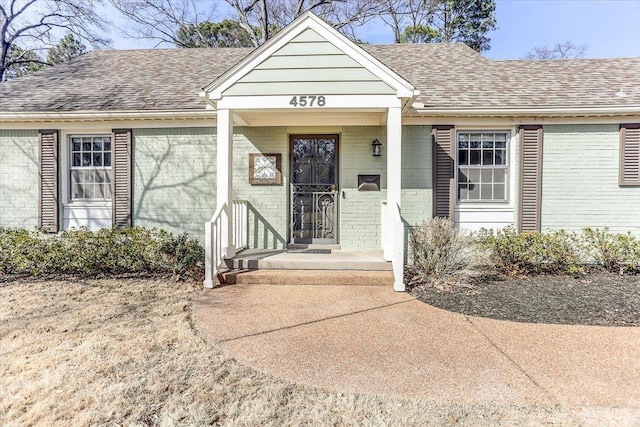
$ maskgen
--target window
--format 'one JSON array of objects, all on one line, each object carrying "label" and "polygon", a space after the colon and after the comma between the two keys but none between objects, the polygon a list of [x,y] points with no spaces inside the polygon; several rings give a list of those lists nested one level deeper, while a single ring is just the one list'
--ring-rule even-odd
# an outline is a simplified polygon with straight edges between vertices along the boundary
[{"label": "window", "polygon": [[507,143],[510,135],[508,131],[462,131],[457,133],[458,196],[459,202],[482,202],[507,201],[507,175],[508,171],[507,158]]},{"label": "window", "polygon": [[70,200],[111,200],[112,159],[111,136],[72,136],[69,138],[70,148]]}]

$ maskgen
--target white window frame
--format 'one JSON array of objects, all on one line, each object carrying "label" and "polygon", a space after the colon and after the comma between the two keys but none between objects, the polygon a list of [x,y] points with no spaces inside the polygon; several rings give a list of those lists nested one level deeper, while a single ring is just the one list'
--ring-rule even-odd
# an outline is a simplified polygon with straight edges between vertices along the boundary
[{"label": "white window frame", "polygon": [[[455,153],[454,178],[455,180],[455,194],[456,206],[461,207],[467,206],[476,208],[484,205],[491,208],[502,206],[506,207],[511,205],[511,199],[513,179],[513,173],[515,168],[514,159],[512,158],[514,131],[508,128],[477,128],[456,128],[454,145]],[[459,197],[459,135],[468,133],[502,133],[506,134],[506,144],[505,159],[506,163],[504,168],[489,167],[484,169],[505,169],[505,179],[504,186],[505,198],[496,200],[483,199],[471,200],[461,200]],[[478,169],[483,170],[482,165]]]},{"label": "white window frame", "polygon": [[[70,133],[65,135],[66,147],[66,162],[65,169],[67,200],[70,205],[80,205],[84,204],[99,205],[111,204],[114,189],[110,188],[110,197],[100,198],[73,198],[72,181],[71,175],[73,170],[99,170],[112,171],[114,159],[113,156],[113,142],[112,133]],[[102,166],[97,167],[95,166],[88,167],[80,166],[73,166],[73,157],[72,138],[108,138],[111,142],[111,166],[106,167]],[[113,179],[112,172],[111,174],[111,182]]]}]

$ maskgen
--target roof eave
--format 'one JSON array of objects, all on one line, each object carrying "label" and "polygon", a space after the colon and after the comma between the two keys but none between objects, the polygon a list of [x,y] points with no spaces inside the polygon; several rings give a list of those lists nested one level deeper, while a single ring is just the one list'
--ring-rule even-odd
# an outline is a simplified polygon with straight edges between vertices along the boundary
[{"label": "roof eave", "polygon": [[635,106],[602,106],[580,107],[504,107],[497,108],[488,107],[469,107],[465,108],[453,107],[442,108],[438,107],[430,108],[426,107],[418,108],[414,106],[414,110],[408,115],[442,117],[584,117],[593,116],[640,115],[640,105]]},{"label": "roof eave", "polygon": [[92,110],[51,112],[44,111],[22,112],[0,112],[0,122],[15,122],[44,121],[48,120],[65,121],[126,120],[181,120],[211,118],[215,118],[215,112],[207,109],[197,110],[193,109],[191,110],[130,110],[108,111],[96,111]]}]

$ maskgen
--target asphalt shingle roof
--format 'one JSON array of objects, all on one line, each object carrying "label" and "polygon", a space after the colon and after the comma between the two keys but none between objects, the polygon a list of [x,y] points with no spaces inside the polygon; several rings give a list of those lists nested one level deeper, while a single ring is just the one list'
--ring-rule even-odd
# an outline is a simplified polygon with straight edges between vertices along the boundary
[{"label": "asphalt shingle roof", "polygon": [[[418,99],[427,107],[454,108],[510,107],[515,108],[541,107],[640,106],[640,58],[559,60],[489,60],[462,44],[397,44],[393,45],[363,45],[364,49],[414,85],[422,93]],[[200,90],[250,53],[253,49],[241,48],[220,49],[172,49],[95,51],[70,61],[30,75],[0,84],[0,112],[39,112],[157,110],[203,110],[206,104],[199,96]],[[627,97],[615,96],[622,88]]]}]

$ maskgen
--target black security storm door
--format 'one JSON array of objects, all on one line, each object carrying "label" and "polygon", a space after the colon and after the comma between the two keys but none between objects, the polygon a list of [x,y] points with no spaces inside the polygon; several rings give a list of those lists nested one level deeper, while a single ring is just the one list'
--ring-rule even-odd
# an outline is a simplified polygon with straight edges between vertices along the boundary
[{"label": "black security storm door", "polygon": [[306,243],[333,244],[337,243],[337,220],[338,156],[338,135],[294,135],[290,136],[291,152],[290,226],[292,243]]}]

